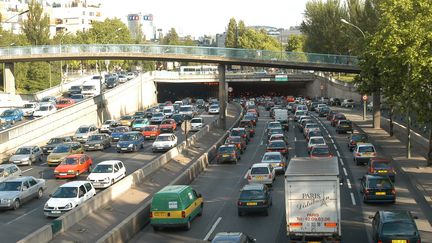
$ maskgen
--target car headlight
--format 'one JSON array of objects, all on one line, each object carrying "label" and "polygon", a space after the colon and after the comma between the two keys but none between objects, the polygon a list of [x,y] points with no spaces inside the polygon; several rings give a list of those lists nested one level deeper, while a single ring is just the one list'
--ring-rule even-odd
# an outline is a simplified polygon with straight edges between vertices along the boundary
[{"label": "car headlight", "polygon": [[65,207],[65,209],[71,209],[72,207],[72,203],[68,203]]},{"label": "car headlight", "polygon": [[133,144],[129,144],[128,147],[131,148],[133,147]]},{"label": "car headlight", "polygon": [[73,170],[68,170],[68,174],[74,174],[76,172]]},{"label": "car headlight", "polygon": [[54,174],[58,174],[60,173],[56,170],[54,170]]},{"label": "car headlight", "polygon": [[45,203],[44,208],[45,209],[47,209],[49,207],[48,203]]},{"label": "car headlight", "polygon": [[117,144],[117,148],[120,148],[121,147],[120,144]]},{"label": "car headlight", "polygon": [[25,162],[30,160],[30,158],[23,158],[21,161]]}]

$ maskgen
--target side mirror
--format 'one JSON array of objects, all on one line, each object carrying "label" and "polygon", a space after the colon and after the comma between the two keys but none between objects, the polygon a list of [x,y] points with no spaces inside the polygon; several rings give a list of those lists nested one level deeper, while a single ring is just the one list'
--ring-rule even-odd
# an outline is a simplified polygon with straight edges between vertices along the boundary
[{"label": "side mirror", "polygon": [[24,187],[23,186],[22,191],[27,191],[29,189],[26,187]]},{"label": "side mirror", "polygon": [[50,197],[52,197],[52,194],[47,195]]},{"label": "side mirror", "polygon": [[201,195],[203,194],[199,193],[197,194],[198,198],[201,198],[203,196]]}]

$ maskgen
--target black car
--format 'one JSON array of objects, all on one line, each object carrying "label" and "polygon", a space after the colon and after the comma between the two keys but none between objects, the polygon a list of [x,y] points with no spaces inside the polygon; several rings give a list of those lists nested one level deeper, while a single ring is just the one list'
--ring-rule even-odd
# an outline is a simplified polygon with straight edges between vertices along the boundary
[{"label": "black car", "polygon": [[396,242],[411,243],[421,243],[421,237],[418,230],[414,219],[418,219],[416,216],[412,216],[409,211],[401,210],[391,210],[387,211],[379,211],[372,217],[372,239],[374,243],[392,243]]},{"label": "black car", "polygon": [[339,120],[336,126],[336,131],[339,135],[341,133],[345,133],[349,132],[353,133],[353,129],[352,122],[349,120]]},{"label": "black car", "polygon": [[356,146],[356,144],[360,142],[361,143],[366,143],[368,140],[368,138],[366,134],[358,133],[354,133],[356,134],[352,134],[349,138],[348,147],[350,151],[353,151]]},{"label": "black car", "polygon": [[333,106],[340,106],[341,104],[341,99],[337,98],[330,98],[330,105]]},{"label": "black car", "polygon": [[211,242],[214,243],[249,243],[256,242],[256,239],[253,238],[241,232],[220,232],[218,233],[217,233]]},{"label": "black car", "polygon": [[184,118],[183,115],[179,114],[175,114],[172,116],[172,120],[173,118],[176,122],[177,126],[182,126],[180,125],[184,122]]},{"label": "black car", "polygon": [[110,76],[107,80],[106,78],[105,84],[107,88],[112,88],[116,87],[119,83],[118,77],[116,76]]},{"label": "black car", "polygon": [[266,185],[262,184],[246,184],[242,189],[237,203],[238,211],[238,216],[243,216],[244,213],[255,212],[263,212],[265,216],[268,216],[268,209],[272,204],[272,200],[271,196],[270,191]]},{"label": "black car", "polygon": [[318,113],[318,116],[321,117],[326,117],[330,110],[330,108],[326,107],[324,107],[320,109]]},{"label": "black car", "polygon": [[43,154],[48,154],[52,152],[52,151],[57,145],[62,144],[68,142],[73,142],[73,137],[69,136],[65,136],[63,137],[55,137],[50,139],[45,146],[42,146],[41,148],[43,152]]},{"label": "black car", "polygon": [[364,175],[361,179],[361,187],[360,191],[363,196],[363,200],[365,203],[370,202],[389,202],[394,203],[396,200],[396,192],[394,184],[388,176],[370,175]]}]

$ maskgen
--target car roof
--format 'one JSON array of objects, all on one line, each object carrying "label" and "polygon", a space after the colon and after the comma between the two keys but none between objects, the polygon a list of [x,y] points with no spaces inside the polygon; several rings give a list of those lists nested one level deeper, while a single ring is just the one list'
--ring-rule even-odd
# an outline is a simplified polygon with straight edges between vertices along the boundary
[{"label": "car roof", "polygon": [[265,156],[266,155],[281,155],[281,153],[279,152],[267,152],[263,155]]},{"label": "car roof", "polygon": [[253,164],[251,168],[262,167],[269,167],[269,164],[267,163],[256,163],[254,164]]},{"label": "car roof", "polygon": [[252,183],[253,184],[248,184],[244,185],[242,189],[241,188],[242,192],[244,190],[263,190],[264,188],[264,184]]},{"label": "car roof", "polygon": [[392,210],[390,211],[379,211],[381,218],[383,222],[404,221],[414,222],[411,216],[409,211],[403,210]]},{"label": "car roof", "polygon": [[163,133],[158,136],[171,136],[175,134],[172,133]]},{"label": "car roof", "polygon": [[34,145],[30,145],[28,146],[22,146],[18,148],[31,148],[38,147]]},{"label": "car roof", "polygon": [[328,145],[317,145],[313,146],[313,149],[318,148],[329,148]]},{"label": "car roof", "polygon": [[70,181],[72,182],[68,182],[60,186],[61,187],[78,187],[86,183],[90,183],[87,181]]},{"label": "car roof", "polygon": [[26,180],[34,178],[33,176],[21,176],[19,177],[11,178],[7,179],[8,182],[13,181],[15,182],[19,182],[26,181]]},{"label": "car roof", "polygon": [[311,139],[308,141],[311,141],[313,139],[321,138],[324,139],[324,137],[322,136],[313,136],[308,139]]},{"label": "car roof", "polygon": [[269,141],[269,143],[273,143],[280,142],[285,143],[285,141],[280,139],[276,139],[278,140],[273,140]]},{"label": "car roof", "polygon": [[112,165],[119,162],[123,162],[119,160],[105,160],[107,161],[103,161],[99,163],[97,164],[99,165]]},{"label": "car roof", "polygon": [[221,145],[220,148],[225,147],[235,148],[235,145],[231,144],[223,144],[225,145]]},{"label": "car roof", "polygon": [[373,144],[369,143],[357,143],[357,146],[360,147],[372,146],[373,148]]}]

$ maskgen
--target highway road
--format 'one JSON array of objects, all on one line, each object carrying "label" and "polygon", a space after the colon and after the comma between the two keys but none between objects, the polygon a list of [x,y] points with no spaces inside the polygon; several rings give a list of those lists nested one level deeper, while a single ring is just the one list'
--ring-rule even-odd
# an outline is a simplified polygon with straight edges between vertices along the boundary
[{"label": "highway road", "polygon": [[[15,242],[48,223],[53,219],[46,218],[43,213],[43,207],[45,203],[49,198],[49,194],[51,194],[61,185],[72,180],[85,180],[88,174],[86,173],[80,175],[78,179],[55,179],[53,173],[55,167],[48,167],[46,163],[46,156],[44,156],[43,162],[34,164],[31,166],[22,166],[20,167],[24,175],[29,175],[38,178],[43,178],[47,180],[47,189],[41,199],[37,200],[36,199],[23,204],[21,208],[17,210],[6,210],[0,211],[0,234],[3,238],[2,242]],[[162,153],[153,153],[151,149],[152,140],[146,140],[144,148],[137,152],[129,153],[117,153],[114,142],[111,147],[102,151],[92,151],[86,152],[94,159],[93,168],[101,161],[114,159],[123,161],[127,170],[127,174],[131,174],[136,170],[142,167]],[[214,115],[201,114],[200,116],[204,118],[205,123],[209,123],[218,117]],[[180,142],[184,141],[184,132],[181,128],[177,128],[176,134]]]},{"label": "highway road", "polygon": [[[257,239],[257,242],[287,242],[285,222],[284,189],[283,175],[278,176],[272,189],[273,205],[269,212],[269,216],[258,215],[237,216],[237,207],[236,202],[243,185],[247,183],[245,176],[250,166],[254,163],[260,162],[261,158],[265,151],[266,143],[264,139],[264,129],[265,123],[271,120],[268,116],[268,112],[261,110],[261,116],[256,129],[256,136],[250,144],[238,164],[213,164],[201,175],[191,185],[204,196],[204,209],[203,216],[195,219],[192,223],[192,227],[190,231],[179,229],[168,229],[155,232],[150,226],[146,226],[140,233],[133,238],[130,242],[198,242],[213,238],[216,232],[232,231],[231,232],[241,231]],[[357,243],[371,242],[371,232],[369,215],[373,215],[377,210],[396,209],[407,209],[420,218],[416,222],[420,230],[423,242],[432,242],[432,236],[430,229],[430,208],[426,208],[422,203],[421,196],[415,193],[413,189],[407,184],[407,178],[399,174],[396,179],[397,199],[396,204],[364,204],[360,198],[358,179],[365,173],[365,167],[358,167],[353,162],[352,155],[347,146],[348,139],[346,134],[336,135],[334,128],[324,119],[320,117],[319,122],[324,133],[325,138],[334,155],[339,157],[340,172],[345,181],[341,187],[342,242]],[[303,135],[297,128],[295,123],[291,120],[288,134],[290,150],[290,157],[307,157],[306,141]]]}]

